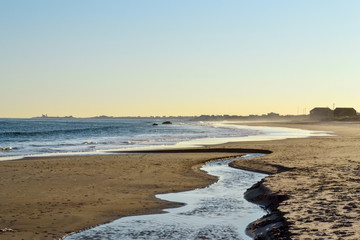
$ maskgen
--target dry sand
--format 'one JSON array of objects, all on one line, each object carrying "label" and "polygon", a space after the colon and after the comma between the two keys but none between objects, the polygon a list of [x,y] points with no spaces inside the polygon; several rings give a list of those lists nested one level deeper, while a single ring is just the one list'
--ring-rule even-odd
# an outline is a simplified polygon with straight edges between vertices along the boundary
[{"label": "dry sand", "polygon": [[248,147],[271,150],[273,153],[261,158],[239,162],[235,163],[238,167],[275,173],[265,179],[262,185],[270,191],[266,194],[284,196],[289,199],[279,203],[278,209],[283,215],[289,226],[288,230],[292,239],[360,239],[360,123],[339,123],[333,122],[329,123],[308,124],[300,123],[267,123],[266,125],[291,127],[315,130],[332,130],[339,136],[302,139],[292,139],[280,141],[229,144],[225,147],[239,147],[244,148]]},{"label": "dry sand", "polygon": [[[15,231],[0,232],[0,239],[57,239],[69,233],[125,216],[159,212],[164,208],[177,205],[154,198],[154,194],[167,192],[182,191],[205,186],[217,180],[197,169],[210,159],[232,156],[236,153],[214,153],[181,153],[141,154],[62,157],[42,158],[0,162],[0,229],[11,229]],[[259,171],[275,173],[265,179],[261,185],[267,196],[284,196],[285,201],[279,203],[278,209],[286,221],[292,239],[360,239],[360,157],[360,124],[344,123],[321,123],[315,124],[293,123],[259,123],[259,125],[283,126],[317,130],[334,130],[339,136],[260,142],[241,142],[225,144],[215,148],[248,148],[269,150],[273,153],[261,158],[236,162],[237,167]]]}]

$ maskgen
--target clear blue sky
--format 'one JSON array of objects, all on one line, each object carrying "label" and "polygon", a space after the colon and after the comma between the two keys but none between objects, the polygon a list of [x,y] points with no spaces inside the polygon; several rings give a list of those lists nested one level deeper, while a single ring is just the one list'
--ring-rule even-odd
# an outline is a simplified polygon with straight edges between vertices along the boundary
[{"label": "clear blue sky", "polygon": [[75,0],[42,1],[34,0],[0,0],[0,100],[2,104],[0,117],[29,117],[43,114],[85,116],[104,115],[123,116],[226,114],[260,114],[273,111],[283,114],[297,114],[316,106],[351,106],[360,111],[359,87],[360,83],[360,1],[333,1],[329,0],[315,1],[227,1],[203,0],[199,1],[173,0],[155,1],[151,0],[111,1]]}]

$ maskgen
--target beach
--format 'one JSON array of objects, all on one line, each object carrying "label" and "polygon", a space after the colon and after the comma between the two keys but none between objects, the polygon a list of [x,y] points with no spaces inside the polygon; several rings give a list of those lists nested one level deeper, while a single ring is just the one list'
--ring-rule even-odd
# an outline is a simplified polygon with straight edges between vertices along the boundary
[{"label": "beach", "polygon": [[[284,236],[293,239],[360,239],[360,200],[358,196],[360,192],[360,124],[331,122],[315,123],[261,122],[250,125],[287,127],[323,131],[334,131],[337,136],[253,142],[237,142],[205,147],[207,151],[191,152],[175,152],[58,157],[37,158],[0,162],[1,189],[0,196],[1,201],[0,216],[0,239],[58,239],[68,234],[125,216],[155,213],[161,212],[163,208],[176,207],[180,204],[158,200],[154,195],[160,193],[183,191],[207,186],[217,180],[198,169],[209,160],[234,156],[243,154],[241,150],[226,152],[226,149],[240,149],[265,150],[273,152],[261,158],[238,161],[232,166],[248,170],[271,173],[258,187],[259,199],[269,196],[282,196],[276,209],[282,217],[281,224],[286,227]],[[264,227],[271,229],[277,226],[262,226],[260,222],[253,224],[253,234],[266,234]],[[222,151],[206,152],[210,149],[222,149]]]},{"label": "beach", "polygon": [[[271,150],[273,153],[261,158],[236,162],[236,166],[245,169],[272,173],[260,186],[265,192],[265,196],[282,196],[285,200],[279,203],[278,209],[288,224],[288,233],[292,239],[360,239],[360,200],[359,196],[360,190],[360,123],[352,123],[324,122],[315,124],[311,123],[267,123],[268,126],[274,126],[291,127],[322,131],[334,131],[337,136],[329,137],[321,137],[302,139],[291,139],[282,141],[260,142],[248,144],[244,143],[235,143],[225,146],[230,147],[236,146],[243,148],[250,147]],[[264,229],[259,221],[255,226],[259,223],[258,228]]]},{"label": "beach", "polygon": [[0,162],[1,189],[0,194],[1,203],[0,214],[0,228],[14,229],[14,231],[0,232],[0,239],[58,239],[67,234],[126,216],[161,212],[163,208],[175,207],[180,205],[156,199],[154,195],[159,193],[183,191],[207,186],[217,180],[197,169],[210,159],[219,158],[235,155],[226,153],[184,154],[168,154],[141,154],[69,157],[59,157],[19,160]]}]

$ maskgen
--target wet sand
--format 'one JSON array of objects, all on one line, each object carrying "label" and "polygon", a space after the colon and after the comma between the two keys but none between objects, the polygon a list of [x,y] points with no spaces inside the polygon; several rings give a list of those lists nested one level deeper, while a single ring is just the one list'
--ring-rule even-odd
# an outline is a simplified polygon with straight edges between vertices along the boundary
[{"label": "wet sand", "polygon": [[[161,212],[161,209],[177,205],[156,199],[153,194],[188,190],[208,185],[217,180],[197,169],[207,161],[211,159],[233,156],[241,153],[214,152],[164,153],[91,156],[57,157],[0,162],[0,229],[7,231],[0,233],[0,239],[57,239],[69,233],[100,224],[124,216]],[[257,171],[272,173],[260,186],[262,196],[284,196],[285,201],[280,202],[277,208],[283,217],[292,239],[360,239],[360,156],[360,124],[344,123],[321,123],[316,124],[294,123],[257,123],[259,125],[291,127],[318,130],[335,131],[339,136],[257,142],[240,142],[208,147],[206,149],[220,148],[227,149],[245,148],[271,150],[273,153],[261,158],[241,161],[236,163],[236,167]],[[259,231],[254,234],[265,233],[260,225],[253,224]]]},{"label": "wet sand", "polygon": [[197,169],[210,159],[234,156],[234,153],[186,153],[166,154],[140,154],[93,156],[57,157],[0,162],[0,229],[5,230],[0,232],[0,239],[58,239],[71,232],[77,231],[125,216],[154,213],[160,213],[161,209],[178,206],[179,205],[154,198],[155,194],[168,192],[183,191],[203,187],[213,183],[216,179]]}]

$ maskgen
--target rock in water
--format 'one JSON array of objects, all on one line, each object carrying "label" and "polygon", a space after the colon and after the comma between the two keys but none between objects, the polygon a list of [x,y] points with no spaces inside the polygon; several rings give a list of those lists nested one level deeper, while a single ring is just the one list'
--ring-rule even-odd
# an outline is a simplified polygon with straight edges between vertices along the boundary
[{"label": "rock in water", "polygon": [[9,151],[13,149],[12,147],[3,147],[5,148],[0,148],[0,151]]}]

